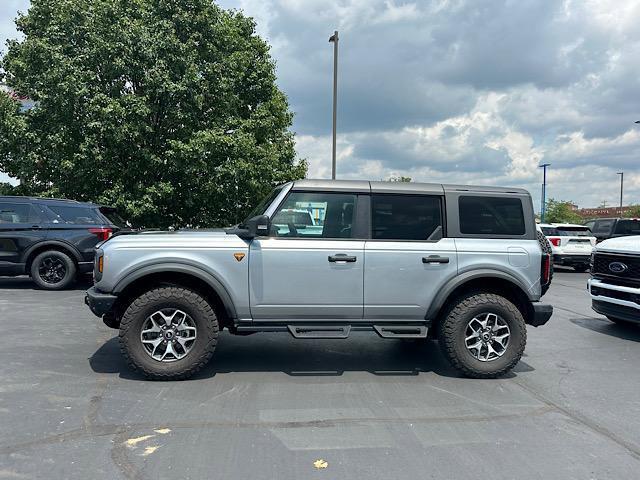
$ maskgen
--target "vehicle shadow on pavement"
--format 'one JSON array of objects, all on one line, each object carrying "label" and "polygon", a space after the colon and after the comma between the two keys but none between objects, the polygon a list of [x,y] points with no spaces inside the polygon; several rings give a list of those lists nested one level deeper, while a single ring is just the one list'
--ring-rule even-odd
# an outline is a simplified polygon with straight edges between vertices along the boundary
[{"label": "vehicle shadow on pavement", "polygon": [[[192,379],[210,378],[220,374],[239,372],[281,372],[291,376],[340,376],[347,372],[366,372],[378,376],[414,376],[430,372],[439,376],[459,378],[460,374],[448,364],[435,341],[417,341],[383,340],[372,335],[353,335],[347,340],[295,340],[283,334],[255,334],[248,337],[236,337],[225,333],[221,336],[218,346],[210,363]],[[141,380],[143,376],[131,370],[121,355],[117,338],[112,338],[100,347],[89,360],[94,372],[118,374],[122,379]],[[521,360],[514,370],[503,378],[513,378],[520,372],[533,371],[532,367]]]},{"label": "vehicle shadow on pavement", "polygon": [[604,318],[592,317],[586,317],[582,318],[573,318],[569,320],[576,325],[596,332],[631,341],[640,342],[640,326],[632,324],[627,325],[614,323]]},{"label": "vehicle shadow on pavement", "polygon": [[[48,291],[37,287],[33,281],[27,276],[20,276],[18,277],[0,277],[0,290],[28,290],[46,292]],[[86,290],[92,286],[92,279],[90,275],[86,275],[78,278],[78,280],[70,287],[62,291],[75,291]]]}]

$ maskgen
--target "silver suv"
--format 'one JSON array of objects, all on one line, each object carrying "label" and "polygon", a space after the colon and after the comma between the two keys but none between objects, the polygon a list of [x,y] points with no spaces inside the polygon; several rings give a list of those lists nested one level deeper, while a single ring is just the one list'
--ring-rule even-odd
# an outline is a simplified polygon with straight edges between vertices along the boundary
[{"label": "silver suv", "polygon": [[[238,227],[217,231],[156,232],[117,236],[102,244],[96,254],[95,285],[87,292],[86,303],[110,327],[119,328],[122,351],[132,367],[153,379],[185,379],[209,362],[223,327],[233,334],[243,335],[258,332],[288,332],[298,339],[347,338],[352,330],[370,330],[387,339],[438,339],[448,360],[467,377],[488,378],[503,375],[515,366],[525,349],[526,325],[539,326],[548,322],[553,307],[539,302],[550,275],[550,260],[537,239],[531,198],[527,191],[519,189],[432,184],[352,181],[302,180],[279,186]],[[281,213],[306,210],[315,222],[294,223],[296,216]],[[289,219],[285,229],[270,219]]]}]

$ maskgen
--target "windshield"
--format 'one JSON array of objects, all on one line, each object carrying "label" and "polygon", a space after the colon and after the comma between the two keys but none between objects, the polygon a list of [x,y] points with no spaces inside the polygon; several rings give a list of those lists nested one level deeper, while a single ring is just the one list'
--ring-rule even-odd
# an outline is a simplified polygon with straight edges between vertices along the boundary
[{"label": "windshield", "polygon": [[277,187],[258,204],[249,214],[245,219],[243,223],[244,224],[251,218],[256,216],[263,215],[266,209],[275,199],[282,190],[283,186]]}]

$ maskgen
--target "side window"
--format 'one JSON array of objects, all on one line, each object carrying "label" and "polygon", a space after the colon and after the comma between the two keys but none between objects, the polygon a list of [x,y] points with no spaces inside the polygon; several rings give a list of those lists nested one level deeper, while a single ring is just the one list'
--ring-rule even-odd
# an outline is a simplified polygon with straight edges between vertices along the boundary
[{"label": "side window", "polygon": [[22,203],[10,203],[0,202],[0,224],[15,224],[34,223],[38,223],[40,219],[35,209],[30,204]]},{"label": "side window", "polygon": [[97,209],[83,206],[70,206],[48,205],[49,210],[54,213],[54,218],[53,223],[80,224],[101,224],[105,223]]},{"label": "side window", "polygon": [[440,198],[436,196],[416,195],[396,195],[374,194],[372,198],[372,239],[436,241],[442,238],[442,229],[441,206]]},{"label": "side window", "polygon": [[329,193],[292,192],[287,197],[271,219],[272,229],[271,234],[278,237],[301,238],[351,238],[356,196],[352,194]]},{"label": "side window", "polygon": [[462,196],[459,199],[459,209],[460,231],[464,234],[525,235],[525,224],[521,198],[508,197]]},{"label": "side window", "polygon": [[595,225],[595,227],[593,231],[594,233],[605,234],[609,234],[614,222],[613,220],[605,220],[601,221],[597,221]]}]

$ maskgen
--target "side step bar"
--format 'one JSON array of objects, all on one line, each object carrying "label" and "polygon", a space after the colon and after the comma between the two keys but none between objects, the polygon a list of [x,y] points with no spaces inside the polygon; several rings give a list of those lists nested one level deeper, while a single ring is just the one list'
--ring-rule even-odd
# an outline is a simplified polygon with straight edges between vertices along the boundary
[{"label": "side step bar", "polygon": [[387,325],[385,326],[373,325],[373,329],[383,338],[427,338],[427,326],[417,326]]},{"label": "side step bar", "polygon": [[302,325],[287,325],[287,327],[292,336],[299,339],[305,338],[328,339],[343,339],[348,337],[350,332],[351,326],[349,325],[342,326],[338,325],[334,326],[324,326]]}]

